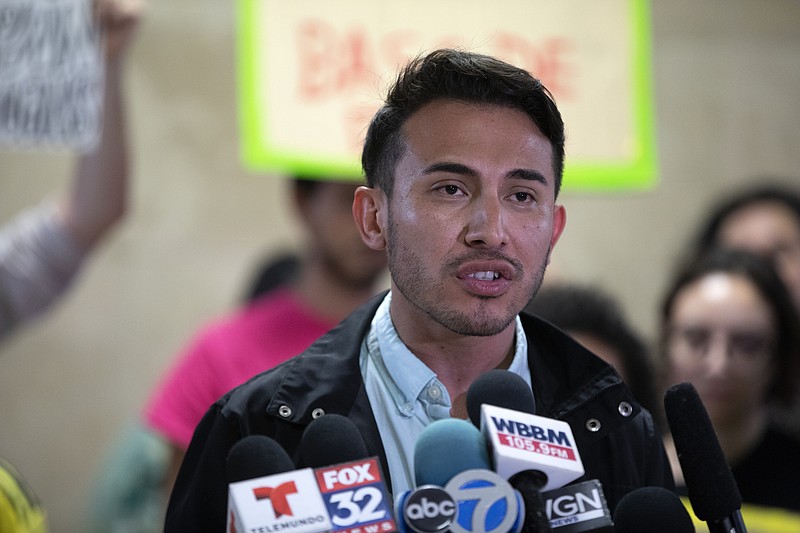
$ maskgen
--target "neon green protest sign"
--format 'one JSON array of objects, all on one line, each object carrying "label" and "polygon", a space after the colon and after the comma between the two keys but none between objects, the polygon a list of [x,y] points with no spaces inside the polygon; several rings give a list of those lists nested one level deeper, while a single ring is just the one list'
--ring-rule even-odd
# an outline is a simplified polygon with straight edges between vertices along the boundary
[{"label": "neon green protest sign", "polygon": [[649,4],[644,0],[561,0],[557,2],[529,0],[453,0],[386,2],[371,0],[239,0],[238,86],[243,162],[250,170],[314,176],[361,179],[360,154],[366,127],[398,69],[410,58],[442,46],[455,47],[496,56],[528,70],[551,90],[563,115],[567,131],[564,189],[590,191],[645,189],[657,182],[657,164],[652,96]]}]

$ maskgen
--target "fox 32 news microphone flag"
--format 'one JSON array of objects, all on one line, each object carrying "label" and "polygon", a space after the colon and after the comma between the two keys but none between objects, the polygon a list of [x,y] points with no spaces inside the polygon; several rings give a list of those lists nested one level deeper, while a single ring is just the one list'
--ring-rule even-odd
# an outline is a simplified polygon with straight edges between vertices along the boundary
[{"label": "fox 32 news microphone flag", "polygon": [[329,531],[340,533],[386,533],[397,531],[390,502],[382,477],[378,459],[374,457],[315,469],[307,468],[233,483],[229,485],[228,522],[227,533],[275,533],[319,533]]}]

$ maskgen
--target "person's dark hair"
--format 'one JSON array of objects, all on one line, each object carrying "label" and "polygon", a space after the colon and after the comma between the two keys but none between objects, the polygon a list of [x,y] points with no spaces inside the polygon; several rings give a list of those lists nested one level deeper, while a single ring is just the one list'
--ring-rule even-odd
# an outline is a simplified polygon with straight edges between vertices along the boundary
[{"label": "person's dark hair", "polygon": [[752,186],[742,189],[731,195],[724,198],[712,207],[698,233],[694,243],[694,255],[697,256],[718,245],[719,231],[730,216],[744,208],[760,203],[773,202],[785,206],[794,214],[798,228],[800,228],[800,192],[785,186],[770,183]]},{"label": "person's dark hair", "polygon": [[796,393],[797,374],[800,355],[800,319],[785,285],[769,260],[751,252],[715,247],[704,254],[690,261],[677,273],[667,291],[661,305],[661,339],[660,346],[661,356],[666,364],[669,328],[676,298],[684,288],[706,276],[716,273],[724,273],[740,276],[752,283],[769,307],[774,317],[776,338],[773,347],[776,365],[775,378],[769,390],[767,400],[786,405],[790,404]]},{"label": "person's dark hair", "polygon": [[564,124],[553,97],[540,81],[524,70],[489,56],[451,49],[440,49],[411,61],[400,73],[389,91],[384,104],[373,117],[367,132],[362,155],[362,166],[369,187],[380,187],[389,197],[392,193],[395,167],[405,148],[405,140],[401,129],[406,120],[423,106],[435,100],[444,99],[507,107],[521,110],[529,116],[552,146],[556,197],[560,189],[564,163]]},{"label": "person's dark hair", "polygon": [[626,383],[640,404],[657,416],[655,375],[652,359],[644,342],[627,320],[620,305],[611,295],[597,287],[568,283],[559,283],[543,286],[527,306],[525,310],[550,322],[561,329],[571,332],[592,335],[617,350],[625,367],[619,370],[627,376]]},{"label": "person's dark hair", "polygon": [[274,256],[270,255],[259,262],[251,279],[246,285],[241,301],[245,303],[250,303],[264,295],[291,283],[296,279],[301,266],[300,258],[294,252],[287,252]]},{"label": "person's dark hair", "polygon": [[[240,300],[244,303],[250,303],[264,295],[291,283],[296,279],[301,266],[301,260],[295,252],[286,251],[275,255],[271,254],[259,260],[250,279],[246,284]],[[289,180],[296,196],[307,199],[312,197],[319,188],[320,184],[324,183],[324,179],[301,175],[292,175]]]},{"label": "person's dark hair", "polygon": [[310,197],[319,188],[319,184],[325,181],[321,179],[297,175],[291,178],[291,183],[296,193],[304,197]]}]

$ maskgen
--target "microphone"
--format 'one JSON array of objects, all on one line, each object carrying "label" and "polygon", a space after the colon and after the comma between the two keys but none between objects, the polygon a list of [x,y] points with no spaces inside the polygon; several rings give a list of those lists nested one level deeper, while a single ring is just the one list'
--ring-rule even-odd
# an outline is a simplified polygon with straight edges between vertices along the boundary
[{"label": "microphone", "polygon": [[671,386],[665,393],[664,402],[666,416],[675,445],[687,488],[689,499],[696,516],[707,523],[710,533],[747,533],[740,510],[742,501],[738,487],[723,453],[707,412],[692,383],[682,383]]},{"label": "microphone", "polygon": [[294,464],[286,452],[277,442],[270,438],[262,435],[250,435],[236,442],[229,452],[226,459],[226,473],[229,484],[241,481],[290,471],[294,469]]},{"label": "microphone", "polygon": [[529,414],[535,414],[535,401],[532,391],[524,379],[510,371],[499,369],[493,369],[479,376],[469,387],[466,400],[467,404],[468,415],[472,423],[477,427],[481,428],[481,407],[484,403]]},{"label": "microphone", "polygon": [[435,422],[426,427],[416,441],[414,451],[415,489],[406,492],[398,498],[396,507],[400,532],[433,533],[519,533],[522,526],[524,504],[519,495],[508,482],[489,469],[489,460],[485,442],[479,431],[471,423],[458,419],[443,419]]},{"label": "microphone", "polygon": [[337,414],[327,414],[312,421],[303,432],[300,443],[301,459],[303,466],[308,466],[314,468],[363,459],[369,456],[363,436],[353,422],[345,416]]},{"label": "microphone", "polygon": [[525,532],[542,532],[551,531],[541,492],[560,487],[584,474],[584,470],[570,427],[566,422],[553,420],[535,415],[535,400],[528,384],[519,376],[509,371],[494,369],[480,376],[469,388],[467,394],[467,409],[473,424],[480,427],[491,451],[494,470],[509,481],[522,495],[526,507]]},{"label": "microphone", "polygon": [[277,442],[263,435],[251,435],[235,443],[226,459],[226,473],[229,482],[228,515],[228,532],[263,531],[271,531],[276,528],[295,528],[309,526],[308,533],[330,531],[331,523],[311,470],[293,471],[294,465],[288,455]]},{"label": "microphone", "polygon": [[252,436],[244,438],[233,446],[228,456],[226,466],[229,482],[229,532],[272,532],[292,530],[301,533],[321,533],[331,531],[385,533],[397,530],[377,457],[369,457],[362,437],[355,425],[345,417],[337,415],[326,415],[311,422],[301,437],[301,458],[309,467],[296,470],[290,458],[277,442],[264,436]]},{"label": "microphone", "polygon": [[621,498],[615,510],[613,519],[616,533],[695,533],[695,527],[688,512],[676,494],[662,487],[642,487],[632,491]]},{"label": "microphone", "polygon": [[343,415],[328,414],[313,420],[306,428],[301,438],[301,458],[305,465],[313,468],[319,491],[327,509],[334,531],[385,533],[397,530],[392,513],[391,501],[382,477],[381,466],[378,457],[370,457],[363,436],[353,422]]},{"label": "microphone", "polygon": [[467,405],[471,420],[479,426],[488,444],[494,469],[501,476],[512,481],[518,473],[530,485],[539,485],[539,490],[552,490],[575,480],[585,473],[570,426],[565,422],[535,415],[535,403],[532,392],[525,381],[520,376],[505,370],[493,370],[481,376],[469,387],[467,394]]},{"label": "microphone", "polygon": [[485,441],[482,435],[472,424],[460,419],[450,418],[435,421],[427,426],[418,436],[414,449],[414,476],[416,486],[427,485],[435,485],[443,487],[457,474],[463,471],[473,469],[490,470],[490,463]]},{"label": "microphone", "polygon": [[590,480],[541,493],[543,499],[551,530],[555,533],[615,533],[614,524],[600,482],[596,480]]}]

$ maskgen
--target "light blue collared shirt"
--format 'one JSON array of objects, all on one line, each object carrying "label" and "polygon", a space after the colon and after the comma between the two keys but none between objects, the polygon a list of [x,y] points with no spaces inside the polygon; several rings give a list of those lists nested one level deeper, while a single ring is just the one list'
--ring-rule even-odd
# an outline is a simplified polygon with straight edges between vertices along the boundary
[{"label": "light blue collared shirt", "polygon": [[[361,373],[386,454],[388,469],[391,475],[393,495],[397,496],[414,487],[413,453],[416,440],[425,427],[436,420],[450,417],[451,401],[447,390],[437,378],[436,374],[414,355],[400,339],[391,319],[390,313],[391,291],[379,306],[371,323],[371,328],[362,345],[360,356]],[[516,341],[515,352],[509,370],[519,375],[531,386],[527,355],[527,341],[519,316],[516,320]]]}]

